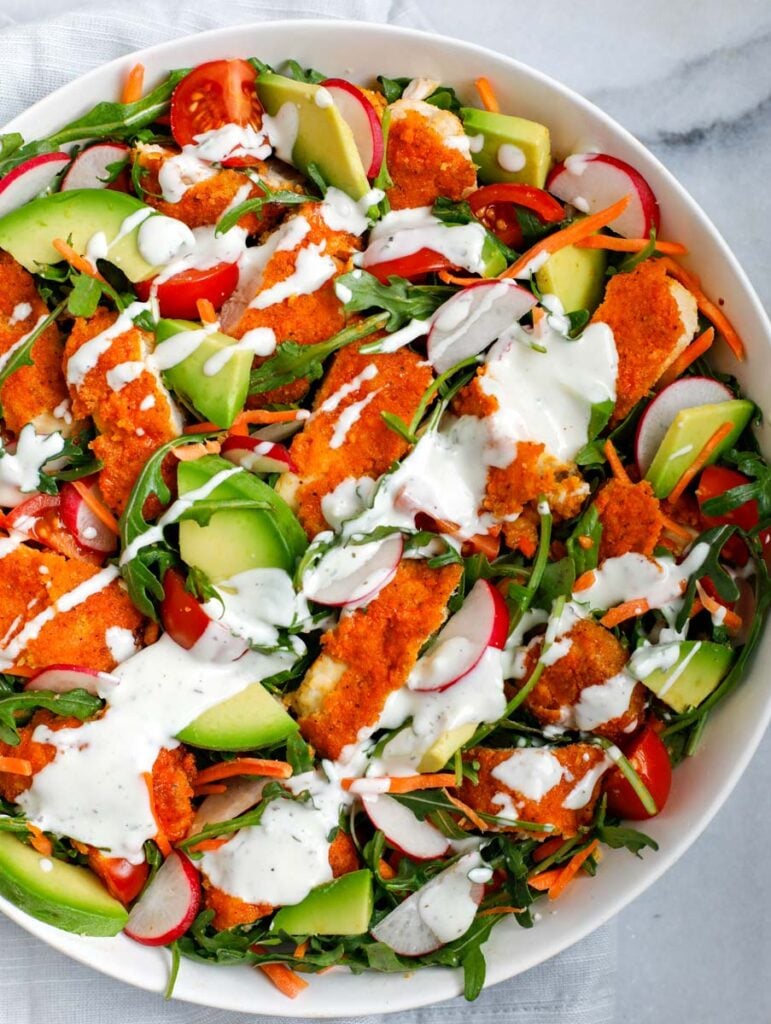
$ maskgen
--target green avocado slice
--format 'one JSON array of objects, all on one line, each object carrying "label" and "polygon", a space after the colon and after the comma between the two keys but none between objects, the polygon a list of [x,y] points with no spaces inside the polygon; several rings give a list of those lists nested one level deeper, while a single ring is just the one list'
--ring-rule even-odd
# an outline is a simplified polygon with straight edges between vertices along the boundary
[{"label": "green avocado slice", "polygon": [[676,645],[679,649],[677,661],[670,669],[658,669],[642,679],[643,684],[677,713],[698,707],[716,688],[727,673],[733,660],[734,652],[730,647],[708,641],[683,641]]},{"label": "green avocado slice", "polygon": [[536,283],[541,292],[557,295],[566,313],[583,310],[593,313],[603,297],[605,272],[607,261],[605,251],[567,246],[552,254],[536,272]]},{"label": "green avocado slice", "polygon": [[73,933],[92,936],[113,936],[122,930],[129,915],[123,905],[111,897],[93,873],[86,868],[44,856],[7,833],[0,833],[0,894],[30,915],[48,924]]},{"label": "green avocado slice", "polygon": [[[461,108],[460,115],[467,135],[473,139],[481,135],[480,147],[476,152],[472,144],[472,157],[478,168],[479,180],[484,183],[510,182],[528,184],[543,189],[551,160],[550,130],[542,124],[519,117],[472,108]],[[508,152],[500,147],[513,147],[513,155],[519,150],[522,166],[516,170],[507,170],[503,165],[508,161],[502,156]]]},{"label": "green avocado slice", "polygon": [[284,932],[291,935],[359,935],[368,931],[373,909],[373,892],[372,875],[369,870],[363,869],[343,875],[311,891],[300,903],[280,909],[273,919],[271,930]]},{"label": "green avocado slice", "polygon": [[177,738],[186,744],[207,749],[237,751],[254,749],[279,743],[298,730],[297,724],[279,702],[260,683],[256,682],[231,698],[209,709],[178,734]]}]

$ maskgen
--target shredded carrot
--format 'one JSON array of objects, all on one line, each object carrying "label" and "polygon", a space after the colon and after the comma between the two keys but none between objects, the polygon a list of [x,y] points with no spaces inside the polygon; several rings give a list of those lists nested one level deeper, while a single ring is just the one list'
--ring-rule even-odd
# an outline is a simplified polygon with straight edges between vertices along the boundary
[{"label": "shredded carrot", "polygon": [[[387,792],[401,794],[420,790],[446,787],[455,785],[455,775],[447,773],[430,774],[426,774],[400,777],[387,777],[379,779],[368,778],[366,782],[379,782],[386,781],[390,784]],[[362,780],[356,778],[343,778],[342,787],[348,791],[357,782]]]},{"label": "shredded carrot", "polygon": [[[266,424],[291,421],[305,418],[305,410],[296,409],[280,410],[271,410],[260,409],[245,411],[237,416],[229,429],[232,434],[235,428],[245,424]],[[201,422],[185,427],[184,433],[197,433],[223,430],[218,425],[211,422]]]},{"label": "shredded carrot", "polygon": [[294,957],[298,959],[303,959],[306,954],[308,946],[308,940],[304,940],[303,942],[299,943],[296,947],[294,951]]},{"label": "shredded carrot", "polygon": [[563,868],[554,868],[540,873],[528,879],[528,885],[538,891],[546,891],[557,881]]},{"label": "shredded carrot", "polygon": [[[257,965],[260,969],[281,993],[289,998],[295,998],[307,988],[309,983],[284,963],[268,963]],[[265,948],[258,945],[251,947],[254,953],[262,953],[266,952]]]},{"label": "shredded carrot", "polygon": [[380,857],[378,868],[381,877],[386,880],[389,880],[395,877],[397,873],[395,869],[384,859]]},{"label": "shredded carrot", "polygon": [[200,771],[197,776],[197,784],[202,785],[241,775],[253,775],[284,779],[289,778],[292,774],[292,768],[287,762],[247,757],[243,757],[210,766]]},{"label": "shredded carrot", "polygon": [[689,618],[693,618],[700,612],[704,610],[704,606],[700,599],[696,598],[693,602],[689,614]]},{"label": "shredded carrot", "polygon": [[32,676],[36,670],[33,669],[28,666],[20,665],[16,664],[5,670],[8,674],[28,678]]},{"label": "shredded carrot", "polygon": [[177,446],[170,451],[178,461],[193,461],[207,454],[219,454],[221,447],[221,442],[214,440],[207,440],[207,442],[193,443]]},{"label": "shredded carrot", "polygon": [[592,538],[586,535],[578,535],[577,541],[580,547],[584,550],[588,550],[592,548],[594,544]]},{"label": "shredded carrot", "polygon": [[564,836],[556,836],[552,838],[544,841],[536,848],[533,854],[533,860],[537,863],[547,859],[559,850],[565,842]]},{"label": "shredded carrot", "polygon": [[493,906],[478,912],[477,916],[481,917],[497,915],[515,914],[522,913],[524,908],[520,908],[511,906]]},{"label": "shredded carrot", "polygon": [[221,848],[233,838],[232,834],[223,836],[201,840],[190,847],[190,850],[196,853],[213,852]]},{"label": "shredded carrot", "polygon": [[481,101],[485,109],[490,112],[496,113],[500,112],[499,104],[491,83],[486,77],[482,76],[475,80],[475,85]]},{"label": "shredded carrot", "polygon": [[711,436],[705,444],[692,464],[686,469],[669,495],[670,502],[676,503],[694,478],[707,463],[715,450],[726,437],[730,435],[735,426],[731,422],[722,423]]},{"label": "shredded carrot", "polygon": [[713,327],[709,327],[684,350],[669,366],[659,380],[658,387],[662,388],[680,377],[690,365],[710,348],[714,340],[715,332]]},{"label": "shredded carrot", "polygon": [[37,852],[46,857],[51,856],[53,849],[52,844],[49,839],[45,836],[41,829],[30,823],[26,824],[31,836],[30,844]]},{"label": "shredded carrot", "polygon": [[742,627],[743,621],[740,616],[707,593],[698,581],[696,587],[700,600],[704,608],[711,614],[718,614],[722,615],[722,622],[730,632],[738,632]]},{"label": "shredded carrot", "polygon": [[227,791],[227,787],[223,784],[213,784],[198,785],[194,787],[193,794],[195,797],[212,795],[219,795]]},{"label": "shredded carrot", "polygon": [[141,63],[137,63],[130,69],[121,93],[121,103],[126,104],[134,103],[141,99],[143,90],[145,68]]},{"label": "shredded carrot", "polygon": [[81,497],[88,508],[109,530],[117,536],[120,536],[120,528],[117,521],[110,511],[97,497],[89,487],[80,480],[72,480],[72,485]]},{"label": "shredded carrot", "polygon": [[151,772],[144,772],[143,776],[148,792],[151,814],[157,826],[158,830],[154,840],[164,857],[168,857],[171,852],[171,845],[160,824],[157,814],[154,795],[153,778]]},{"label": "shredded carrot", "polygon": [[454,806],[458,808],[475,828],[481,831],[486,831],[489,827],[479,815],[470,806],[451,794],[447,793],[447,797]]},{"label": "shredded carrot", "polygon": [[477,284],[483,278],[477,277],[465,276],[457,275],[448,270],[444,269],[439,271],[437,276],[445,283],[464,287],[473,284]]},{"label": "shredded carrot", "polygon": [[8,756],[0,756],[0,772],[19,775],[29,777],[33,775],[33,767],[31,762],[24,758]]},{"label": "shredded carrot", "polygon": [[736,330],[721,309],[706,296],[702,290],[698,279],[683,268],[667,255],[661,258],[669,274],[690,290],[697,303],[697,308],[714,326],[723,337],[737,359],[743,360],[745,355],[744,345]]},{"label": "shredded carrot", "polygon": [[622,464],[614,445],[610,439],[607,439],[603,449],[614,476],[618,480],[623,483],[629,484],[630,480],[626,471]]},{"label": "shredded carrot", "polygon": [[[643,238],[622,238],[613,236],[596,234],[584,239],[575,244],[578,248],[601,249],[629,253],[637,253],[643,251],[651,240]],[[678,255],[684,255],[688,253],[687,248],[680,243],[664,241],[656,239],[655,248],[660,253],[673,256]]]},{"label": "shredded carrot", "polygon": [[565,867],[560,870],[559,876],[555,883],[549,888],[549,900],[556,900],[564,891],[568,885],[576,875],[584,863],[597,849],[600,841],[595,839],[584,849],[575,854]]},{"label": "shredded carrot", "polygon": [[542,307],[535,305],[531,312],[533,325],[536,326],[542,321],[545,315],[545,311]]},{"label": "shredded carrot", "polygon": [[614,220],[626,209],[630,197],[626,195],[607,208],[594,214],[574,221],[567,227],[541,239],[521,256],[498,277],[504,278],[517,277],[535,260],[543,254],[550,254],[587,237]]},{"label": "shredded carrot", "polygon": [[660,513],[661,519],[665,528],[677,536],[685,540],[690,541],[695,535],[693,531],[683,526],[667,515]]},{"label": "shredded carrot", "polygon": [[641,615],[650,610],[649,602],[642,597],[641,599],[635,599],[624,602],[611,609],[599,620],[601,625],[607,628],[612,628],[630,619]]},{"label": "shredded carrot", "polygon": [[573,585],[573,592],[579,592],[591,587],[595,581],[596,577],[594,570],[588,570],[580,575]]},{"label": "shredded carrot", "polygon": [[205,324],[214,324],[217,320],[217,314],[211,301],[205,298],[199,298],[196,302],[196,306],[201,322]]},{"label": "shredded carrot", "polygon": [[62,257],[66,262],[76,270],[98,281],[104,281],[103,277],[96,269],[88,259],[78,253],[63,239],[56,238],[51,243],[53,247]]}]

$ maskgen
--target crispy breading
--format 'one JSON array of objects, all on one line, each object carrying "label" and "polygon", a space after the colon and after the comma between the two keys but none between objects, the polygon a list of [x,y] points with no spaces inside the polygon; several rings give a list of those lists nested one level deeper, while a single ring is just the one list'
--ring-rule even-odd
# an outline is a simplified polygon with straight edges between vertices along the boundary
[{"label": "crispy breading", "polygon": [[[563,807],[563,801],[586,774],[604,759],[604,751],[593,745],[578,743],[552,748],[552,752],[564,769],[562,779],[539,800],[533,800],[509,788],[500,780],[492,776],[492,771],[499,765],[525,748],[505,749],[471,748],[463,754],[464,761],[478,765],[478,783],[474,784],[467,777],[458,792],[459,798],[474,810],[497,816],[503,813],[502,804],[493,800],[497,794],[507,794],[511,800],[520,821],[553,825],[553,831],[546,833],[522,832],[527,838],[546,839],[556,834],[569,837],[577,833],[578,828],[591,820],[601,786],[601,776],[597,781],[589,798],[584,806],[576,810]],[[515,826],[499,826],[490,824],[489,831],[518,832]]]},{"label": "crispy breading", "polygon": [[689,343],[697,327],[696,302],[683,286],[668,277],[665,266],[657,260],[645,260],[631,272],[614,275],[608,283],[603,301],[592,316],[592,322],[604,322],[612,328],[618,355],[617,399],[611,422],[617,422],[624,418],[636,403],[648,393],[671,363]]},{"label": "crispy breading", "polygon": [[387,190],[387,197],[394,210],[432,205],[439,196],[460,200],[476,188],[476,169],[471,159],[464,131],[460,121],[454,114],[418,100],[399,100],[390,106],[391,120],[387,145],[387,168],[394,185]]},{"label": "crispy breading", "polygon": [[[567,634],[571,641],[570,649],[554,663],[545,667],[537,683],[525,700],[524,705],[542,725],[562,723],[562,708],[571,708],[577,704],[586,688],[599,685],[621,672],[628,659],[628,653],[611,631],[590,620],[581,620]],[[646,690],[640,682],[632,690],[628,707],[623,714],[598,726],[592,732],[613,740],[622,739],[625,729],[642,720]],[[539,638],[529,646],[526,657],[526,676],[520,681],[523,686],[534,670],[541,653],[543,641]]]},{"label": "crispy breading", "polygon": [[192,755],[183,745],[172,749],[161,749],[154,763],[152,771],[153,793],[153,801],[156,820],[169,842],[175,843],[187,836],[192,826],[194,815],[193,800],[193,787],[196,776],[196,765]]},{"label": "crispy breading", "polygon": [[[409,423],[433,375],[417,354],[405,348],[391,354],[363,356],[353,346],[340,351],[335,357],[316,396],[313,416],[293,441],[290,451],[301,480],[296,495],[299,517],[304,528],[312,536],[328,527],[321,510],[321,500],[348,477],[368,477],[376,479],[407,452],[408,444],[382,420],[381,413],[388,410]],[[374,393],[375,397],[371,399],[338,447],[332,448],[330,443],[341,415],[352,404],[361,402]],[[366,377],[355,390],[346,393],[341,390],[364,373]],[[335,401],[335,408],[324,411],[324,402]],[[369,367],[374,367],[377,373],[372,377]]]},{"label": "crispy breading", "polygon": [[394,578],[367,607],[357,609],[339,621],[336,627],[324,634],[321,641],[323,652],[311,668],[293,698],[302,733],[322,757],[338,758],[344,746],[356,741],[359,730],[375,724],[389,695],[405,683],[423,645],[441,626],[447,615],[447,603],[460,578],[461,567],[452,565],[433,570],[420,560],[403,560]]},{"label": "crispy breading", "polygon": [[[16,662],[32,669],[56,663],[86,665],[95,670],[110,671],[116,664],[105,639],[106,628],[114,626],[128,629],[139,639],[144,619],[132,603],[120,581],[116,580],[67,612],[60,612],[43,625],[37,637],[30,640]],[[6,646],[24,625],[47,608],[52,602],[99,572],[99,568],[82,560],[68,559],[57,553],[21,545],[5,556],[0,563],[0,636]]]},{"label": "crispy breading", "polygon": [[651,556],[659,540],[663,526],[660,504],[649,482],[644,480],[633,484],[611,478],[599,491],[594,502],[603,528],[599,552],[600,560],[633,552]]},{"label": "crispy breading", "polygon": [[[53,415],[54,410],[69,398],[61,366],[63,345],[57,325],[51,324],[35,342],[31,349],[32,364],[20,368],[7,379],[0,390],[0,399],[7,428],[17,435],[26,424],[32,422],[43,432],[62,429],[65,424]],[[0,251],[0,358],[10,351],[21,338],[33,330],[40,317],[48,315],[48,309],[38,294],[33,277],[7,253]],[[27,305],[31,308],[25,317],[18,316]]]},{"label": "crispy breading", "polygon": [[348,873],[358,870],[361,864],[357,849],[350,835],[339,828],[330,846],[328,858],[333,875],[336,878]]},{"label": "crispy breading", "polygon": [[[146,368],[135,378],[116,390],[109,384],[108,373],[124,363],[143,363],[153,343],[152,336],[136,327],[115,338],[80,385],[71,387],[73,413],[78,417],[92,416],[100,433],[89,446],[104,465],[99,474],[99,485],[104,502],[117,512],[122,512],[137,477],[150,456],[162,444],[180,434],[180,423],[169,394],[157,376]],[[65,347],[65,364],[83,345],[110,327],[118,317],[116,313],[100,308],[91,319],[77,319]]]},{"label": "crispy breading", "polygon": [[32,739],[33,734],[38,726],[45,726],[54,731],[69,728],[78,728],[81,724],[79,719],[72,717],[62,717],[46,710],[37,710],[28,723],[18,729],[20,741],[16,747],[0,741],[0,756],[20,758],[29,761],[32,766],[32,776],[25,776],[9,773],[0,772],[0,796],[7,801],[15,802],[21,793],[25,791],[31,786],[34,775],[52,761],[57,753],[54,744],[41,743]]}]

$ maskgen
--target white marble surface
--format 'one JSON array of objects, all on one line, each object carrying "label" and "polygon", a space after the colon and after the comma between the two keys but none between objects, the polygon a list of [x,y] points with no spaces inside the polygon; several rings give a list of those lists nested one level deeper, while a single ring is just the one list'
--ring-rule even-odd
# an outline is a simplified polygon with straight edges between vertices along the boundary
[{"label": "white marble surface", "polygon": [[[551,0],[537,4],[513,0],[423,0],[421,6],[438,31],[504,51],[566,82],[609,112],[646,143],[687,187],[717,225],[745,267],[766,306],[771,302],[768,177],[771,160],[771,6],[767,0],[743,0],[742,5],[721,0],[651,0],[633,5],[612,0]],[[617,1024],[724,1024],[731,1019],[750,1024],[771,1022],[771,877],[766,864],[771,835],[767,780],[771,777],[771,741],[767,738],[730,800],[704,834],[674,869],[621,915],[618,924],[620,951]],[[78,0],[0,0],[0,23],[33,21],[78,5]],[[0,995],[4,1008],[12,1004],[12,992]]]}]

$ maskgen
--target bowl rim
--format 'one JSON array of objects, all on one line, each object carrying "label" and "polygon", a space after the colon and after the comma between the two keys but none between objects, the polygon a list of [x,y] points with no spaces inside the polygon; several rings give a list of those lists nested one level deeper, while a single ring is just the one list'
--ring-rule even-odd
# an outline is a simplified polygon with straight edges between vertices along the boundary
[{"label": "bowl rim", "polygon": [[[0,131],[19,131],[58,103],[65,110],[75,108],[90,82],[149,58],[162,59],[199,40],[215,44],[232,36],[235,52],[244,49],[237,36],[262,31],[311,31],[321,36],[341,32],[365,35],[376,31],[394,40],[428,41],[483,60],[492,57],[562,97],[566,102],[603,122],[613,136],[641,156],[662,177],[689,218],[696,222],[715,244],[729,277],[734,279],[771,346],[771,322],[746,272],[711,219],[667,167],[645,146],[605,111],[565,84],[522,61],[485,46],[433,32],[375,21],[357,22],[348,19],[286,18],[238,23],[178,37],[135,50],[94,67],[40,99],[10,120]],[[495,963],[488,969],[485,988],[511,978],[550,959],[598,929],[654,884],[696,841],[724,804],[754,755],[771,718],[771,688],[761,712],[743,741],[737,755],[708,803],[673,842],[650,858],[651,867],[631,877],[619,892],[594,907],[585,921],[566,930],[554,941],[546,954],[520,950],[516,963]],[[106,941],[73,935],[38,921],[0,897],[0,911],[31,934],[72,959],[116,979],[148,991],[158,991],[157,981],[143,972],[127,971],[118,957],[94,963],[95,952]],[[399,993],[382,1012],[394,1013],[444,1001],[462,993],[462,978],[459,970],[428,968],[414,973],[411,985],[403,984]],[[345,998],[336,1010],[288,1001],[272,1003],[263,1010],[277,1016],[295,1017],[299,1009],[308,1020],[371,1012],[371,1004]],[[239,1005],[216,998],[216,986],[200,985],[189,991],[182,971],[173,999],[216,1008],[254,1012],[253,1006]],[[187,971],[202,970],[210,983],[212,967],[189,965]],[[363,987],[371,974],[361,975]],[[55,124],[64,120],[57,114]]]}]

